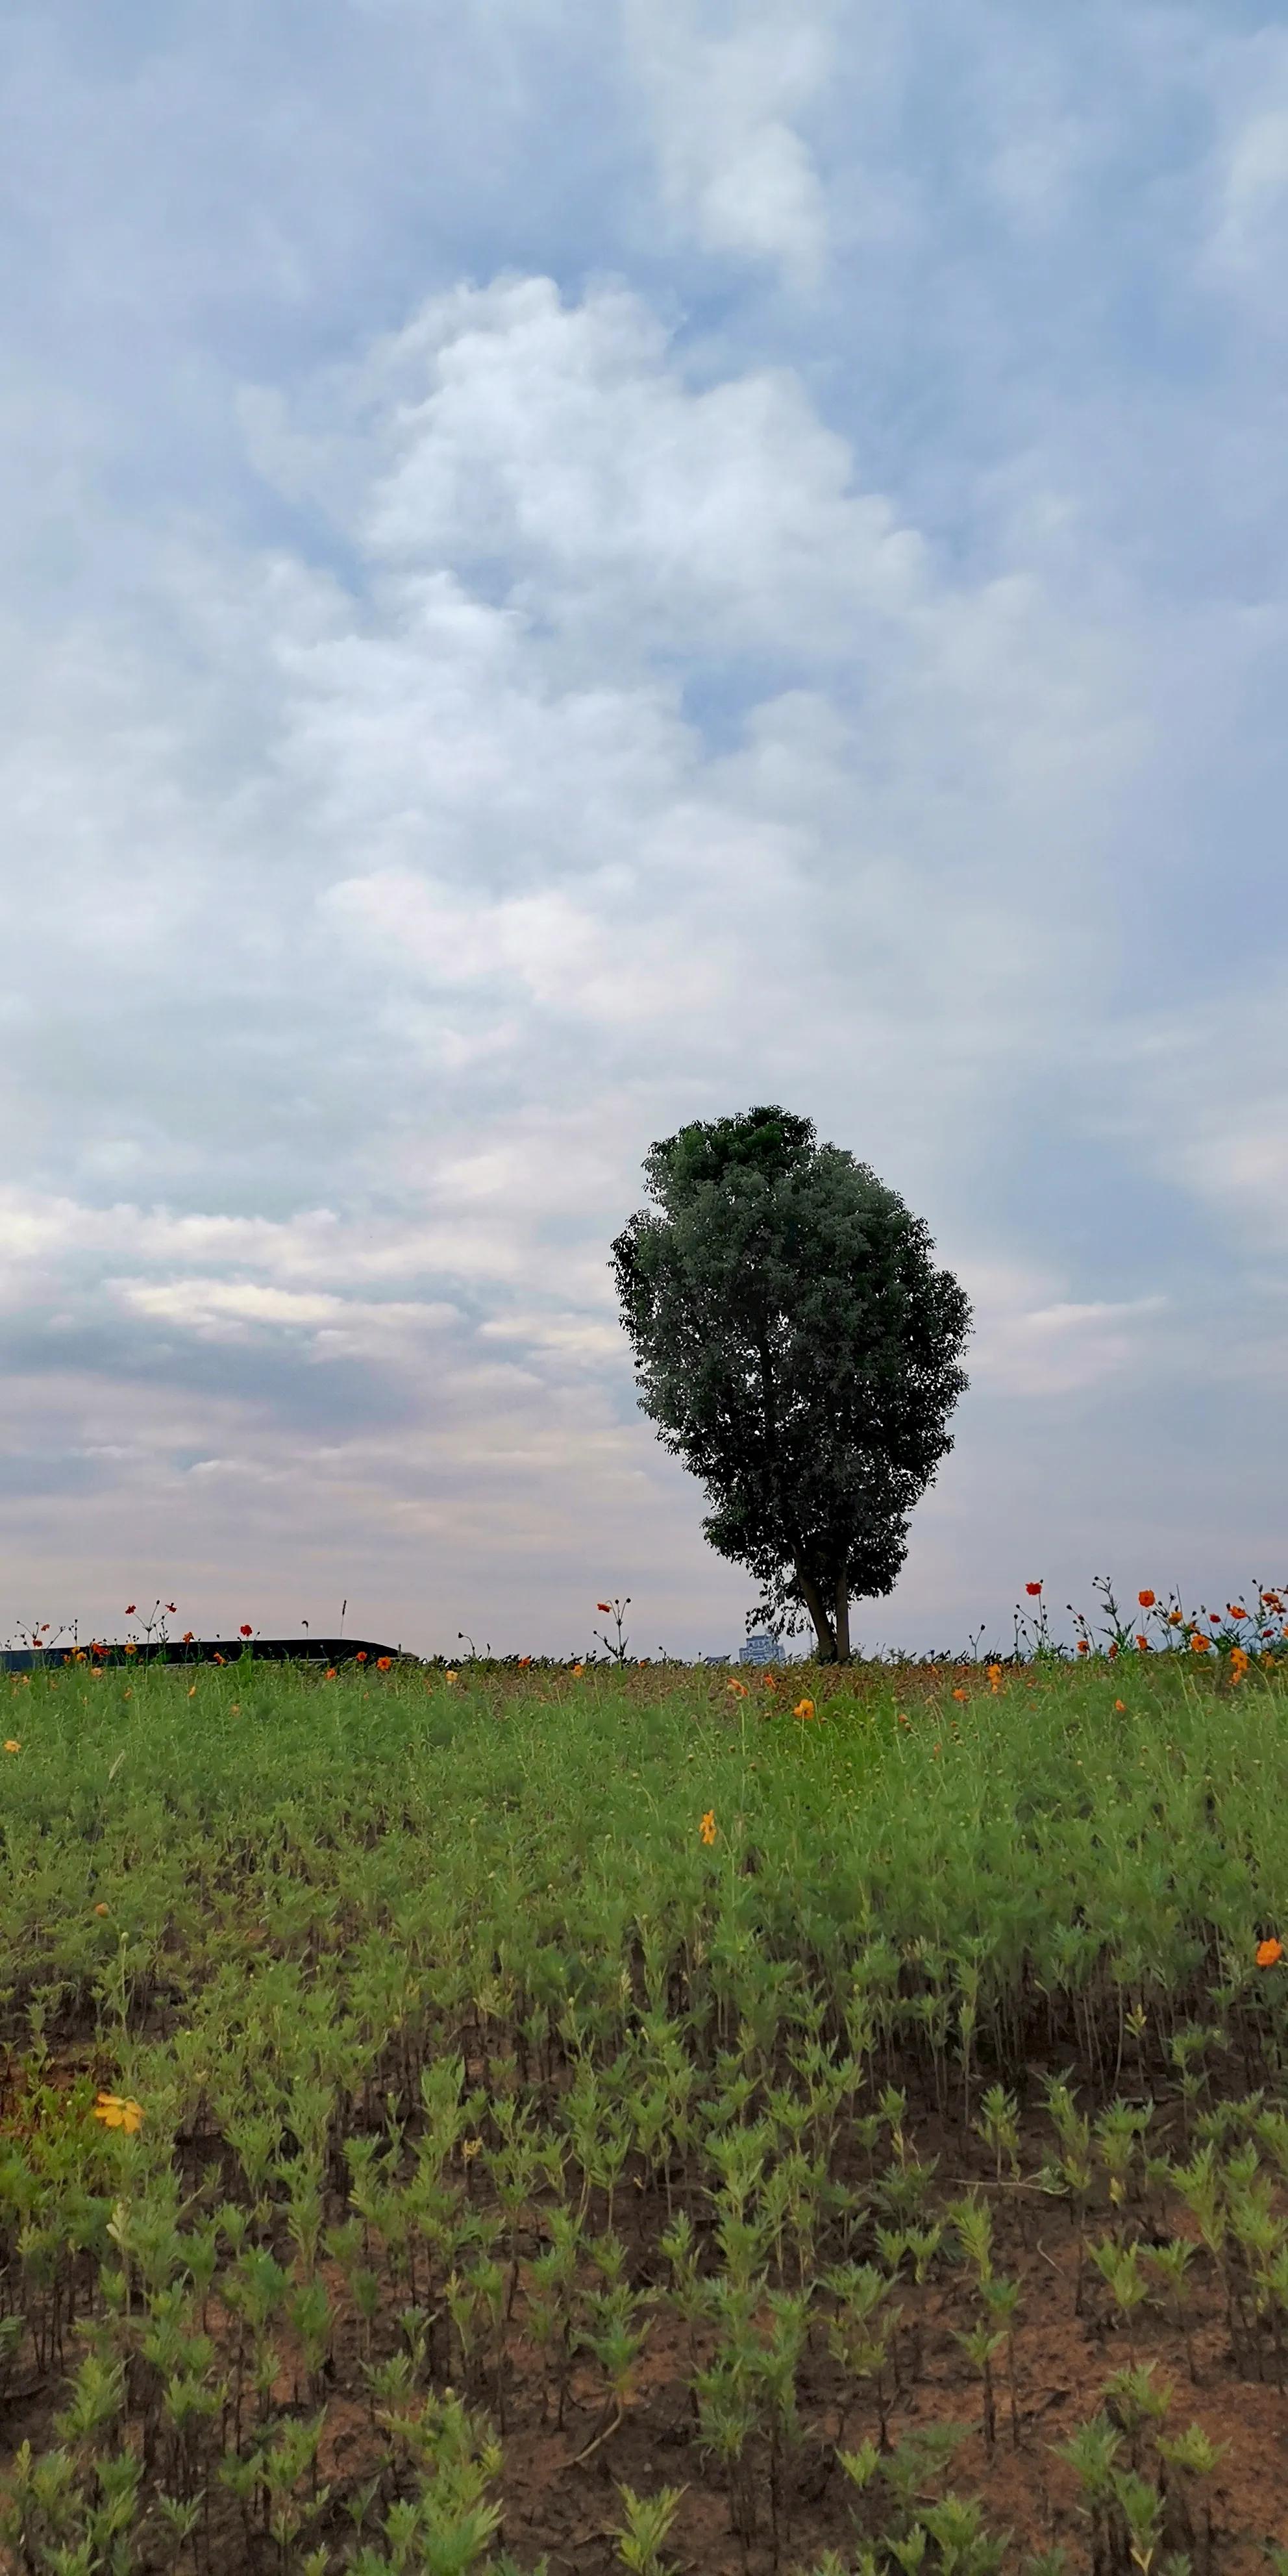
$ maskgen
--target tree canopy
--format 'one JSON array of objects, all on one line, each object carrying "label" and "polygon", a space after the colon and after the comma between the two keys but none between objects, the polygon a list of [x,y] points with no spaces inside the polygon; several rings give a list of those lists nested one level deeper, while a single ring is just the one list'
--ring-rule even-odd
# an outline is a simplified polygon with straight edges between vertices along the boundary
[{"label": "tree canopy", "polygon": [[871,1169],[841,1147],[818,1143],[813,1122],[770,1105],[711,1122],[693,1122],[651,1148],[643,1167],[654,1207],[634,1214],[611,1246],[624,1326],[633,1345],[640,1404],[666,1445],[701,1482],[713,1507],[701,1526],[718,1553],[748,1567],[763,1591],[752,1618],[795,1629],[808,1612],[823,1660],[849,1660],[849,1602],[890,1591],[906,1555],[908,1518],[952,1444],[946,1423],[968,1380],[957,1363],[972,1321],[969,1300],[951,1273],[934,1265],[928,1228]]}]

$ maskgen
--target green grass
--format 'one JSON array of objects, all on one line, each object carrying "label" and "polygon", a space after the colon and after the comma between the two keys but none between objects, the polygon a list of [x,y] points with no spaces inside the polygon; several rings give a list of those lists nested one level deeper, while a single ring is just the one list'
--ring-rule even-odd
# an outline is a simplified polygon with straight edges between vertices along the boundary
[{"label": "green grass", "polygon": [[[1282,2378],[1288,2338],[1288,1963],[1257,1966],[1257,1942],[1288,1929],[1288,1674],[1187,1653],[1009,1667],[797,1669],[777,1680],[679,1668],[318,1674],[274,1664],[44,1673],[8,1685],[0,1781],[0,2390],[16,2382],[33,2441],[0,2470],[0,2560],[30,2576],[206,2575],[219,2564],[280,2576],[513,2576],[568,2533],[567,2482],[617,2477],[578,2566],[669,2565],[611,2534],[676,2524],[682,2563],[772,2575],[790,2532],[816,2569],[986,2576],[1055,2564],[1031,2550],[1096,2516],[1104,2566],[1157,2525],[1188,2550],[1186,2505],[1145,2422],[1135,2336],[1184,2365],[1194,2336],[1231,2354],[1236,2380]],[[1026,2472],[1024,2549],[987,2534],[977,2504],[940,2493],[958,2439],[986,2485],[999,2470],[1002,2370],[1011,2443],[1044,2444],[1050,2319],[1084,2419],[1053,2502]],[[536,2499],[526,2558],[493,2548],[499,2514]],[[132,2103],[128,2127],[99,2124],[96,2087]],[[1110,2332],[1124,2336],[1130,2367],[1101,2384]],[[685,2489],[662,2486],[658,2440]]]},{"label": "green grass", "polygon": [[[684,1975],[693,2003],[755,1991],[766,1957],[797,1962],[841,1994],[866,1977],[887,2034],[916,2043],[918,1997],[977,1998],[978,2025],[1001,2064],[1024,2052],[1037,2013],[1064,2032],[1106,2003],[1186,2014],[1215,1980],[1259,2016],[1270,1988],[1252,1963],[1257,1938],[1288,1923],[1288,1689],[1256,1671],[1235,1690],[1177,1658],[1005,1674],[996,1692],[976,1674],[963,1703],[916,1671],[796,1672],[771,1695],[757,1676],[738,1700],[720,1673],[442,1675],[413,1669],[331,1682],[280,1665],[180,1672],[39,1677],[9,1686],[9,1723],[22,1751],[1,1757],[0,2006],[16,2039],[34,2010],[45,2024],[82,2022],[115,1995],[120,2039],[145,2030],[151,2000],[195,1997],[255,1921],[270,1953],[342,1970],[351,1944],[374,1931],[450,1929],[467,1959],[506,1955],[520,1984],[539,1953],[544,1977],[607,2000],[640,1942]],[[817,1703],[812,1722],[789,1713],[803,1690]],[[699,1838],[703,1813],[715,1814],[715,1846]]]}]

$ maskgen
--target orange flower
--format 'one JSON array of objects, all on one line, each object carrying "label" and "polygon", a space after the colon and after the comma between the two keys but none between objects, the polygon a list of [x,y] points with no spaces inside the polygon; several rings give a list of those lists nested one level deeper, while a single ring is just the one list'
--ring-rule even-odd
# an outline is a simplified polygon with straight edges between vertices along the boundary
[{"label": "orange flower", "polygon": [[804,1721],[812,1720],[815,1715],[815,1704],[812,1698],[804,1697],[796,1704],[793,1710],[793,1715],[798,1719]]},{"label": "orange flower", "polygon": [[124,1651],[126,1655],[131,1656],[137,1652],[137,1646],[135,1641],[129,1639],[124,1646]]},{"label": "orange flower", "polygon": [[523,1655],[518,1660],[518,1668],[523,1669],[529,1667],[533,1658],[529,1655]]},{"label": "orange flower", "polygon": [[967,1696],[966,1690],[959,1688],[955,1688],[952,1694],[953,1700],[960,1703],[965,1703]]},{"label": "orange flower", "polygon": [[355,1659],[359,1664],[366,1664],[368,1657],[366,1650],[360,1650]]},{"label": "orange flower", "polygon": [[4,1745],[5,1754],[15,1755],[19,1753],[22,1748],[20,1740],[14,1739],[6,1739]]},{"label": "orange flower", "polygon": [[224,1666],[226,1660],[222,1655],[217,1652],[213,1655],[213,1660],[216,1666]]},{"label": "orange flower", "polygon": [[1142,1634],[1137,1634],[1135,1638],[1135,1643],[1138,1650],[1144,1651],[1148,1651],[1149,1642],[1147,1636]]},{"label": "orange flower", "polygon": [[764,1685],[767,1691],[775,1691],[778,1685],[776,1678],[771,1672],[764,1675]]},{"label": "orange flower", "polygon": [[703,1844],[709,1847],[714,1844],[717,1838],[717,1831],[714,1810],[708,1809],[702,1816],[699,1829]]},{"label": "orange flower", "polygon": [[903,1727],[908,1727],[911,1723],[905,1712],[896,1712],[896,1722]]},{"label": "orange flower", "polygon": [[1147,1589],[1138,1592],[1138,1602],[1141,1607],[1147,1609],[1155,1606],[1156,1596],[1152,1590]]},{"label": "orange flower", "polygon": [[100,1902],[95,1905],[93,1911],[97,1917],[104,1918],[108,1916],[109,1912],[109,1906],[104,1902]]},{"label": "orange flower", "polygon": [[1167,1614],[1168,1624],[1175,1626],[1182,1624],[1182,1614],[1178,1607]]},{"label": "orange flower", "polygon": [[1210,1650],[1210,1640],[1200,1632],[1195,1631],[1190,1640],[1190,1647],[1191,1651],[1202,1653]]},{"label": "orange flower", "polygon": [[142,2126],[144,2115],[142,2108],[136,2101],[104,2092],[99,2092],[94,2107],[94,2116],[106,2127],[123,2130],[128,2134],[136,2134]]},{"label": "orange flower", "polygon": [[1232,1677],[1236,1680],[1241,1680],[1249,1668],[1250,1658],[1247,1650],[1236,1644],[1232,1649],[1230,1658]]},{"label": "orange flower", "polygon": [[1239,1605],[1227,1605],[1227,1612],[1230,1617],[1237,1620],[1246,1620],[1249,1615],[1246,1609]]},{"label": "orange flower", "polygon": [[747,1687],[739,1680],[732,1678],[726,1684],[728,1692],[740,1698],[745,1698],[748,1694]]},{"label": "orange flower", "polygon": [[1107,1650],[1108,1660],[1114,1660],[1118,1656],[1119,1649],[1117,1642],[1110,1642]]},{"label": "orange flower", "polygon": [[1116,1712],[1125,1713],[1125,1703],[1120,1699],[1116,1699],[1114,1705]]},{"label": "orange flower", "polygon": [[195,1685],[190,1686],[187,1694],[190,1699],[196,1695],[197,1686]]},{"label": "orange flower", "polygon": [[1256,1952],[1256,1964],[1262,1968],[1268,1968],[1278,1963],[1283,1956],[1283,1943],[1276,1938],[1268,1938],[1258,1944]]},{"label": "orange flower", "polygon": [[382,1673],[388,1672],[392,1665],[392,1658],[388,1656],[382,1656],[377,1659],[377,1670]]},{"label": "orange flower", "polygon": [[181,1642],[186,1645],[194,1642],[194,1632],[190,1631],[184,1631]]},{"label": "orange flower", "polygon": [[1089,1653],[1089,1642],[1085,1639],[1079,1639],[1077,1646],[1077,1653],[1080,1655],[1085,1655]]},{"label": "orange flower", "polygon": [[579,1662],[574,1665],[573,1670],[574,1676],[579,1676],[584,1673],[585,1667],[583,1662]]}]

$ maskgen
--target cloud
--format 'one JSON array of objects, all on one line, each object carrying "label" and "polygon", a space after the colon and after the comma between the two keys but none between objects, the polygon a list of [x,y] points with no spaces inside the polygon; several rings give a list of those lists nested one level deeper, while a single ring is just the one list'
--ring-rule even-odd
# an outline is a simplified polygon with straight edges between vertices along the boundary
[{"label": "cloud", "polygon": [[356,14],[320,0],[306,67],[270,12],[234,47],[219,24],[170,31],[129,5],[74,49],[48,17],[22,22],[5,309],[22,381],[0,409],[0,455],[27,498],[5,528],[2,926],[11,977],[0,1066],[11,1151],[0,1215],[8,1448],[7,1541],[27,1587],[80,1585],[97,1621],[156,1569],[214,1616],[251,1567],[282,1620],[366,1586],[369,1622],[429,1640],[503,1612],[527,1642],[561,1642],[580,1598],[625,1588],[659,1606],[652,1645],[727,1641],[748,1588],[701,1549],[697,1496],[637,1417],[606,1247],[639,1196],[642,1152],[683,1119],[781,1096],[903,1188],[977,1297],[971,1392],[891,1617],[964,1612],[1040,1524],[1072,1552],[1100,1542],[1107,1477],[1176,1564],[1272,1506],[1269,1482],[1223,1491],[1198,1387],[1238,1414],[1283,1375],[1272,1256],[1282,1234],[1284,460],[1273,384],[1282,47],[1212,9],[1097,8],[1050,28],[1003,0],[927,9],[555,9],[514,0],[443,33],[403,0]]},{"label": "cloud", "polygon": [[780,0],[760,0],[731,16],[703,0],[627,0],[625,24],[630,67],[649,104],[664,206],[680,236],[690,235],[703,251],[775,263],[799,287],[809,286],[826,252],[826,203],[811,151],[795,120],[815,101],[831,63],[830,5],[785,8]]}]

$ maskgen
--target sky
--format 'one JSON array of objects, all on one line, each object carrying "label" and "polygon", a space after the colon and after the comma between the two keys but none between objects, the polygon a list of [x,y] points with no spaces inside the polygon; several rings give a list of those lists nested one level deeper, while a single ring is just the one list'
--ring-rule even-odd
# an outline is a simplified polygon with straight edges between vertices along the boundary
[{"label": "sky", "polygon": [[0,1634],[42,1621],[119,1635],[126,1602],[173,1599],[194,1631],[356,1632],[418,1651],[583,1652],[618,1594],[634,1654],[736,1649],[755,1587],[702,1540],[703,1497],[640,1414],[608,1264],[650,1144],[688,1120],[781,1101],[904,1195],[976,1306],[953,1451],[916,1512],[897,1590],[854,1614],[866,1650],[1006,1640],[1027,1580],[1042,1579],[1058,1633],[1101,1578],[1215,1604],[1288,1577],[1283,1425],[1288,1389],[1288,298],[1288,17],[1249,0],[1087,0],[1076,12],[987,0],[231,0],[10,0],[0,176],[0,931],[4,944],[0,1214]]}]

